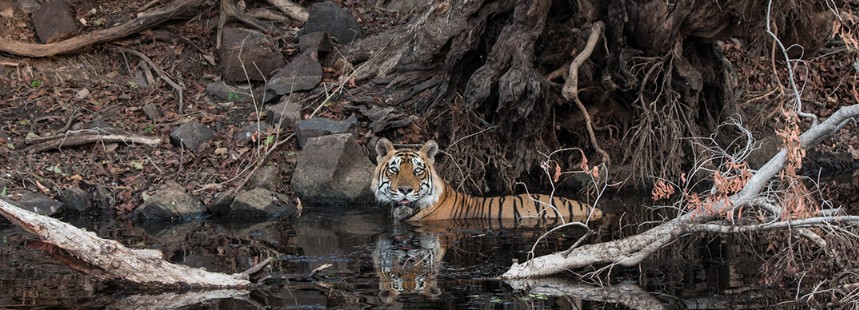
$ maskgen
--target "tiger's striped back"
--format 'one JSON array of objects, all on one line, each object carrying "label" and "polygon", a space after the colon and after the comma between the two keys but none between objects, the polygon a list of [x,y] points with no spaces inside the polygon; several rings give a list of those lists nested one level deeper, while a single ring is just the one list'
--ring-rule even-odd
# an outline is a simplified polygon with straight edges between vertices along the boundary
[{"label": "tiger's striped back", "polygon": [[377,198],[380,202],[393,204],[392,214],[399,220],[414,221],[478,218],[487,219],[508,219],[519,220],[527,218],[556,219],[562,218],[566,221],[584,221],[602,218],[602,211],[574,200],[537,194],[527,194],[493,197],[476,197],[460,193],[452,189],[436,172],[433,165],[438,146],[434,141],[429,141],[419,150],[396,150],[389,140],[383,138],[378,141],[376,145],[378,163],[372,184]]},{"label": "tiger's striped back", "polygon": [[448,191],[433,208],[433,212],[419,212],[411,220],[479,219],[501,220],[510,219],[517,221],[528,218],[547,220],[562,218],[565,222],[594,220],[602,217],[602,212],[579,202],[561,197],[538,194],[526,194],[490,197],[480,197],[468,195],[454,191]]}]

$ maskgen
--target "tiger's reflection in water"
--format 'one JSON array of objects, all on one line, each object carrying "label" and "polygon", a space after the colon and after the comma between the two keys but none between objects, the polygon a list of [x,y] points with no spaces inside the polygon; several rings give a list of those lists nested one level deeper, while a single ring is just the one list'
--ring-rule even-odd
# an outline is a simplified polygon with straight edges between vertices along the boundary
[{"label": "tiger's reflection in water", "polygon": [[444,254],[444,248],[441,238],[434,234],[419,232],[405,223],[394,227],[392,232],[380,235],[372,255],[374,263],[375,270],[379,277],[379,296],[383,302],[389,304],[395,302],[398,296],[406,294],[417,294],[426,296],[434,299],[441,295],[437,277],[440,263]]}]

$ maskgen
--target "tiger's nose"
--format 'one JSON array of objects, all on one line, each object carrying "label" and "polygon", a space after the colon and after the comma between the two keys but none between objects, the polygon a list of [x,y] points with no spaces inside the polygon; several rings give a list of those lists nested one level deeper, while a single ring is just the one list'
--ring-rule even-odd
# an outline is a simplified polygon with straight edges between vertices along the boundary
[{"label": "tiger's nose", "polygon": [[414,189],[410,186],[404,186],[402,187],[398,187],[399,192],[403,193],[404,194],[408,194],[412,192],[413,190]]}]

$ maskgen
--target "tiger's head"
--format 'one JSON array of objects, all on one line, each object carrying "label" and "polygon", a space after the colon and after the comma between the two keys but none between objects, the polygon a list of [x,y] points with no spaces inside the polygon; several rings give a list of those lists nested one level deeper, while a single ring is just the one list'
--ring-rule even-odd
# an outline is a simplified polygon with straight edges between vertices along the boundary
[{"label": "tiger's head", "polygon": [[439,150],[436,141],[428,141],[418,151],[407,149],[395,149],[393,145],[389,140],[382,138],[376,143],[377,165],[372,183],[376,198],[381,202],[393,205],[392,215],[399,220],[404,220],[416,214],[423,209],[431,207],[438,200],[442,193],[444,184],[435,171],[433,166],[435,156]]}]

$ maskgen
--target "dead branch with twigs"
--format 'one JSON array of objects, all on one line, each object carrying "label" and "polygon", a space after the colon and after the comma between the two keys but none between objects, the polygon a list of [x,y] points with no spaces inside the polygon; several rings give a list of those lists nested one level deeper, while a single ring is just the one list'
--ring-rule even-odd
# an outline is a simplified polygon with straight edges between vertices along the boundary
[{"label": "dead branch with twigs", "polygon": [[149,57],[142,53],[128,48],[118,46],[114,46],[109,48],[119,52],[125,53],[129,53],[136,56],[140,58],[150,66],[157,73],[159,77],[163,80],[178,92],[178,113],[183,115],[184,105],[184,97],[183,92],[184,88],[175,82],[156,64],[152,61]]},{"label": "dead branch with twigs", "polygon": [[[694,232],[729,232],[733,230],[742,231],[754,228],[783,227],[795,224],[804,227],[832,225],[837,222],[857,222],[857,217],[838,217],[817,213],[813,217],[792,222],[781,217],[781,214],[770,214],[769,219],[786,223],[753,224],[761,226],[741,226],[737,228],[727,228],[722,226],[713,226],[708,222],[724,217],[729,214],[737,215],[745,208],[761,208],[757,203],[760,193],[769,185],[771,180],[784,170],[790,161],[788,152],[784,148],[755,173],[751,174],[743,186],[736,193],[729,195],[723,192],[704,205],[644,232],[623,239],[581,246],[566,253],[556,253],[538,257],[520,264],[514,264],[502,277],[507,278],[521,278],[545,276],[597,264],[603,264],[631,266],[637,264],[653,253],[682,236]],[[859,103],[841,108],[823,122],[810,128],[798,136],[799,148],[804,149],[813,148],[841,128],[843,124],[859,117]],[[712,192],[720,193],[715,186]]]},{"label": "dead branch with twigs", "polygon": [[180,0],[166,5],[161,8],[148,12],[138,14],[138,17],[120,25],[113,27],[73,37],[62,41],[45,44],[27,43],[15,41],[8,39],[0,39],[0,51],[16,55],[28,57],[48,57],[76,52],[96,44],[117,40],[163,23],[206,2],[202,0]]}]

